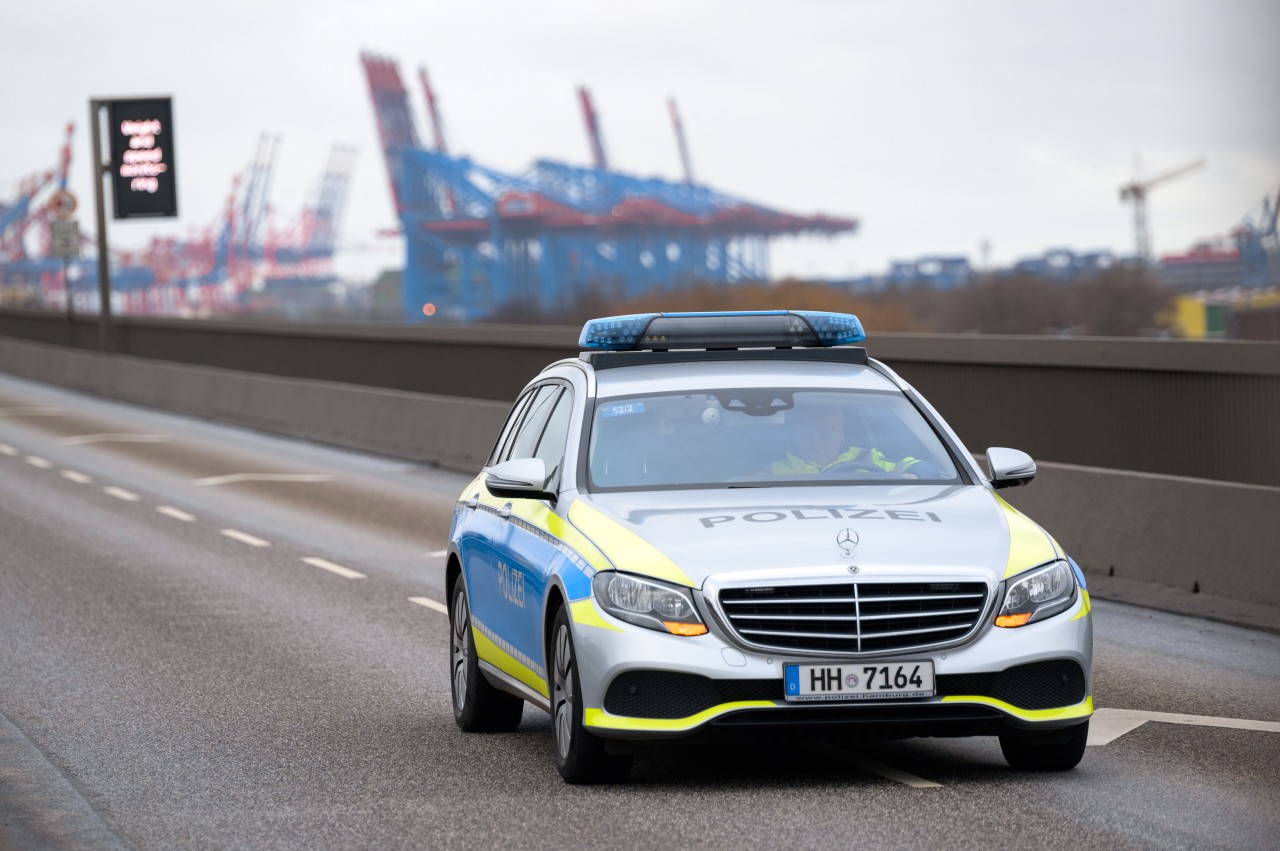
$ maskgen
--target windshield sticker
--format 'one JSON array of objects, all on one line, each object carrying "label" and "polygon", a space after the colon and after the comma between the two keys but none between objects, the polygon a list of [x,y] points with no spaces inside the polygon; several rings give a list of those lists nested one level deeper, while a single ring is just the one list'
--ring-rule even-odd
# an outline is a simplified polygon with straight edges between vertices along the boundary
[{"label": "windshield sticker", "polygon": [[612,403],[605,403],[600,406],[600,417],[613,417],[644,413],[645,411],[645,403],[638,401],[628,401],[630,402]]}]

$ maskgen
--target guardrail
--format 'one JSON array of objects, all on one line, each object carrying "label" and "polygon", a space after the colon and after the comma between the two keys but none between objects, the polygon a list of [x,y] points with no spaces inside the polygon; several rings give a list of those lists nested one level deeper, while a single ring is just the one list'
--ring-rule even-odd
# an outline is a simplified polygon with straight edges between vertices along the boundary
[{"label": "guardrail", "polygon": [[[1043,461],[1280,487],[1280,452],[1276,438],[1280,415],[1280,343],[1116,339],[873,334],[866,345],[871,355],[887,362],[940,409],[970,448],[979,452],[992,445],[1015,446]],[[275,323],[121,318],[113,328],[112,351],[137,357],[278,376],[507,403],[548,361],[577,354],[576,329],[489,325],[413,327],[368,325],[306,325]],[[57,313],[0,309],[0,335],[85,349],[97,348],[98,334],[94,316],[70,322]]]}]

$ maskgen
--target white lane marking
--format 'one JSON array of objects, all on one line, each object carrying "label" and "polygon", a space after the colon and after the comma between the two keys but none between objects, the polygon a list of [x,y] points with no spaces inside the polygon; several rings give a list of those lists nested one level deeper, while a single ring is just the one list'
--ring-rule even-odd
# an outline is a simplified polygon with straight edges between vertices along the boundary
[{"label": "white lane marking", "polygon": [[85,484],[92,482],[92,478],[85,474],[71,470],[62,470],[60,475],[64,478],[76,483]]},{"label": "white lane marking", "polygon": [[103,433],[74,436],[60,439],[60,443],[68,445],[80,445],[111,442],[122,443],[160,443],[170,441],[170,437],[165,435],[149,434],[123,434]]},{"label": "white lane marking", "polygon": [[49,469],[52,465],[52,463],[46,459],[38,456],[28,455],[25,459],[28,464],[41,469]]},{"label": "white lane marking", "polygon": [[[942,788],[941,784],[924,779],[839,747],[831,747],[830,749],[844,759],[867,771],[878,775],[886,779],[906,785],[913,788]],[[820,753],[821,749],[817,747],[810,748]]]},{"label": "white lane marking", "polygon": [[442,557],[448,554],[448,549],[440,549],[442,550],[437,550],[426,553],[430,557]]},{"label": "white lane marking", "polygon": [[362,579],[367,578],[365,574],[359,572],[319,557],[304,557],[301,561],[313,566],[330,572],[347,579]]},{"label": "white lane marking", "polygon": [[16,416],[54,416],[64,413],[65,409],[54,407],[49,407],[15,406],[11,407],[0,408],[0,418]]},{"label": "white lane marking", "polygon": [[140,497],[132,492],[113,486],[103,487],[103,492],[111,496],[125,501],[134,502],[139,501]]},{"label": "white lane marking", "polygon": [[258,482],[325,482],[333,480],[333,476],[322,474],[286,474],[264,473],[236,473],[193,480],[194,486],[215,486],[253,481]]},{"label": "white lane marking", "polygon": [[1274,722],[1172,713],[1153,712],[1125,709],[1102,708],[1095,711],[1090,722],[1088,746],[1103,746],[1151,721],[1167,723],[1272,732],[1280,732],[1280,722]]},{"label": "white lane marking", "polygon": [[0,454],[8,456],[15,456],[19,454],[17,449],[7,444],[0,443]]},{"label": "white lane marking", "polygon": [[445,605],[433,599],[425,597],[409,597],[408,601],[438,612],[442,614],[448,614],[448,610]]},{"label": "white lane marking", "polygon": [[179,509],[169,506],[158,506],[156,509],[157,512],[174,519],[186,522],[194,522],[195,516]]},{"label": "white lane marking", "polygon": [[270,546],[270,542],[246,533],[233,529],[222,529],[220,531],[223,535],[251,546],[258,547],[265,547]]}]

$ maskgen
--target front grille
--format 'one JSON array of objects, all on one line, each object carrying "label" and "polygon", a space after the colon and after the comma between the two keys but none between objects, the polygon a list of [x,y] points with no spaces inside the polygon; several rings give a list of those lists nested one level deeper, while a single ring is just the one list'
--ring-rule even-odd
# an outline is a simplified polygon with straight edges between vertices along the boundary
[{"label": "front grille", "polygon": [[987,602],[988,588],[984,582],[912,583],[858,582],[851,583],[723,588],[719,593],[719,602],[731,628],[745,643],[797,652],[848,653],[896,652],[953,642],[965,637],[975,628]]}]

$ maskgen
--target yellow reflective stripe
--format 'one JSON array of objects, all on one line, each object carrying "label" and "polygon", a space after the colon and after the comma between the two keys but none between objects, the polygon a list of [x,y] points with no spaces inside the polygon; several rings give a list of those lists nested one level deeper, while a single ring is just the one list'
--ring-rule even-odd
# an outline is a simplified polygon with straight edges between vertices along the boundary
[{"label": "yellow reflective stripe", "polygon": [[576,500],[570,508],[569,519],[602,550],[617,569],[652,577],[688,587],[693,587],[693,582],[680,568],[665,555],[643,539],[583,500]]},{"label": "yellow reflective stripe", "polygon": [[602,709],[592,708],[584,708],[584,726],[605,729],[644,731],[682,731],[694,728],[716,717],[739,709],[762,708],[773,708],[781,702],[756,700],[731,702],[715,706],[691,716],[675,719],[636,718],[612,715]]},{"label": "yellow reflective stripe", "polygon": [[512,514],[562,542],[580,555],[583,560],[596,570],[608,570],[614,566],[585,535],[550,509],[541,500],[527,499],[512,500]]},{"label": "yellow reflective stripe", "polygon": [[983,696],[947,696],[942,699],[944,703],[976,703],[988,705],[1021,719],[1033,721],[1065,720],[1075,718],[1088,718],[1093,712],[1093,704],[1091,695],[1077,705],[1058,708],[1035,710],[1022,709],[994,698]]},{"label": "yellow reflective stripe", "polygon": [[1060,556],[1057,547],[1040,527],[1010,505],[998,495],[992,494],[1004,511],[1009,533],[1010,547],[1004,576],[1006,578],[1051,561]]},{"label": "yellow reflective stripe", "polygon": [[576,625],[590,626],[609,630],[622,632],[622,629],[604,620],[599,611],[593,599],[587,598],[570,604],[570,608],[573,621]]},{"label": "yellow reflective stripe", "polygon": [[1086,590],[1081,589],[1082,604],[1080,610],[1070,619],[1073,621],[1085,617],[1091,610],[1091,606],[1089,594]]},{"label": "yellow reflective stripe", "polygon": [[502,649],[473,624],[472,634],[478,656],[498,669],[533,689],[544,697],[550,697],[546,681],[537,675],[534,671]]}]

